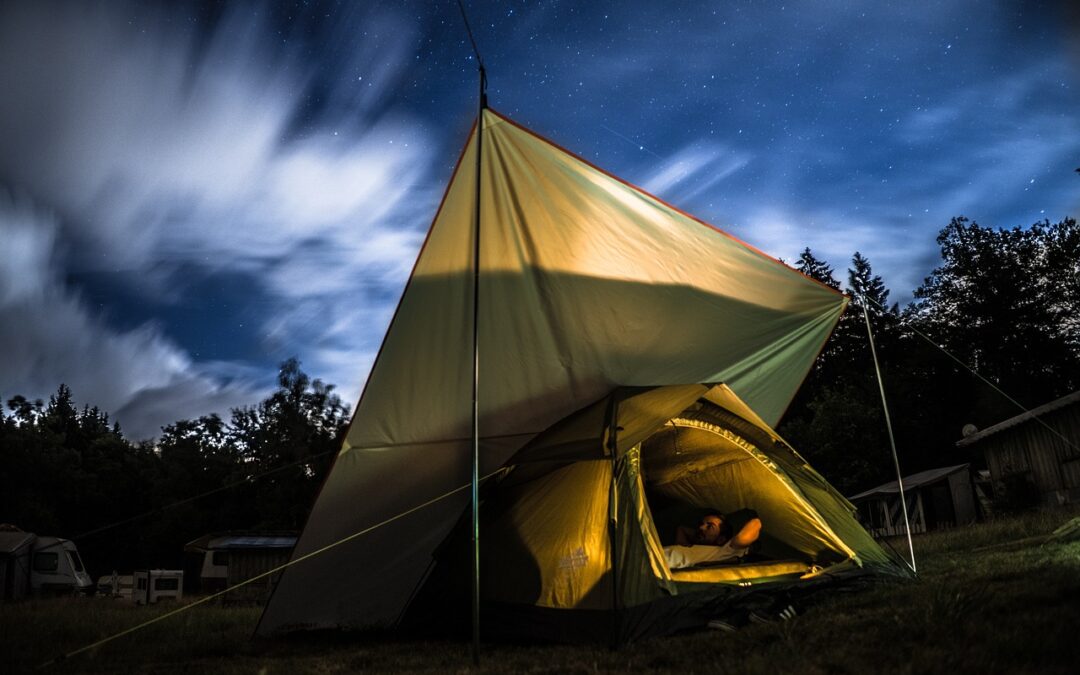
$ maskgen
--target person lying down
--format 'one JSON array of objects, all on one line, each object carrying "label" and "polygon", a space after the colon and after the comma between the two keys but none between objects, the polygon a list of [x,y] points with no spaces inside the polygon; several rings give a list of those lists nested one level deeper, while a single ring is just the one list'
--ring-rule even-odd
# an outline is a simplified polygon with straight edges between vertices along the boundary
[{"label": "person lying down", "polygon": [[676,545],[663,547],[665,558],[670,569],[680,569],[705,564],[737,560],[746,555],[751,545],[759,539],[762,525],[761,520],[756,517],[750,518],[732,537],[732,528],[722,513],[711,513],[704,516],[696,529],[688,526],[679,526],[676,533]]}]

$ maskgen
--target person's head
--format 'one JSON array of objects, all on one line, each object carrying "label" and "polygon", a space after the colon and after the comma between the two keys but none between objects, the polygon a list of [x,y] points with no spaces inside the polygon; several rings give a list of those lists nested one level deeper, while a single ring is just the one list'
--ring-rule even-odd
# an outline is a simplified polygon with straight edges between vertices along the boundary
[{"label": "person's head", "polygon": [[701,520],[697,529],[697,542],[701,544],[718,545],[722,545],[726,540],[730,538],[730,529],[723,515],[717,512],[713,512],[705,515]]}]

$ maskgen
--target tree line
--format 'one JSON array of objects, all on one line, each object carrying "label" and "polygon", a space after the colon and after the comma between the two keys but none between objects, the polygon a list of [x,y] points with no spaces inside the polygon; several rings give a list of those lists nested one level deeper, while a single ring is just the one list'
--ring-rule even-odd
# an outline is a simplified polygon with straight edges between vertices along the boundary
[{"label": "tree line", "polygon": [[215,414],[168,424],[157,441],[132,442],[125,438],[119,425],[97,407],[76,408],[71,390],[63,384],[46,404],[16,396],[8,400],[8,415],[0,411],[0,520],[37,533],[74,538],[94,574],[152,566],[181,565],[183,544],[207,533],[243,529],[299,531],[341,440],[347,423],[347,409],[331,386],[304,374],[295,358],[281,364],[277,389],[261,403],[232,410],[228,422]]},{"label": "tree line", "polygon": [[[843,493],[849,494],[895,478],[865,323],[870,320],[904,472],[981,460],[955,448],[963,424],[987,426],[1021,411],[970,373],[965,363],[1030,409],[1080,388],[1080,229],[1074,219],[1038,223],[1028,228],[996,229],[955,217],[937,236],[942,260],[903,309],[889,299],[890,291],[865,256],[855,252],[843,284],[831,265],[806,248],[794,266],[806,274],[851,296],[851,303],[777,430]],[[215,414],[168,424],[155,442],[131,443],[105,411],[87,405],[78,410],[72,391],[62,384],[47,404],[14,395],[0,413],[0,519],[39,533],[75,537],[93,573],[180,564],[182,544],[206,533],[239,529],[300,530],[345,431],[348,410],[330,385],[309,378],[293,358],[281,365],[277,390],[257,405],[232,410],[228,421]]]},{"label": "tree line", "polygon": [[805,249],[795,267],[804,273],[852,296],[851,303],[777,430],[841,491],[849,495],[895,478],[866,323],[868,317],[877,350],[903,473],[968,462],[982,463],[982,457],[955,448],[965,424],[984,428],[1023,411],[979,377],[985,378],[1029,410],[1080,388],[1080,228],[1072,217],[1052,225],[1048,220],[1027,228],[995,229],[958,217],[941,230],[937,238],[942,261],[913,293],[914,298],[905,308],[889,302],[890,291],[865,257],[855,252],[843,288],[830,265]]}]

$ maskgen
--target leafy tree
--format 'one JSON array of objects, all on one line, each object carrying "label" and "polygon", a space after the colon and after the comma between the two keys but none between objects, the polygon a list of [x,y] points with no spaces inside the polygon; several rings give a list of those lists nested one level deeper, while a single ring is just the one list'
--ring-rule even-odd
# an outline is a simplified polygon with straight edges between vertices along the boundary
[{"label": "leafy tree", "polygon": [[259,482],[261,516],[260,527],[300,528],[313,501],[315,492],[329,467],[334,453],[340,447],[341,437],[347,422],[347,410],[333,390],[335,386],[325,384],[317,379],[313,381],[301,371],[297,360],[291,359],[281,365],[277,391],[257,406],[234,409],[229,434],[244,460],[244,469],[251,474],[274,472]]},{"label": "leafy tree", "polygon": [[[942,262],[915,292],[916,301],[906,313],[908,318],[952,354],[1031,408],[1080,386],[1080,352],[1077,348],[1075,291],[1077,286],[1076,256],[1080,254],[1080,239],[1074,221],[1068,220],[1053,226],[1042,222],[1028,229],[991,229],[959,216],[940,232],[937,240],[942,249]],[[991,420],[1016,411],[1014,407],[984,385],[975,390],[976,402]]]},{"label": "leafy tree", "polygon": [[150,565],[180,565],[183,543],[207,532],[251,528],[299,528],[337,448],[346,423],[346,409],[330,385],[308,378],[294,358],[282,364],[277,390],[257,406],[233,410],[229,424],[216,414],[166,425],[157,443],[130,444],[105,412],[85,405],[79,412],[70,389],[62,384],[46,405],[16,395],[7,402],[11,414],[0,415],[0,520],[14,522],[27,530],[70,537],[92,533],[76,541],[95,574]]},{"label": "leafy tree", "polygon": [[1067,218],[1055,225],[1045,221],[1037,226],[1041,231],[1043,239],[1042,268],[1045,272],[1046,300],[1050,311],[1059,323],[1061,336],[1074,356],[1080,353],[1080,226],[1075,219]]}]

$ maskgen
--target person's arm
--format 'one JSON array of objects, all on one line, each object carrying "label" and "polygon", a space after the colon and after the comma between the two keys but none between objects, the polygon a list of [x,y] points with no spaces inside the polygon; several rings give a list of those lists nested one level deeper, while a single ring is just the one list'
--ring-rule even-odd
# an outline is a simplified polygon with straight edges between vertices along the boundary
[{"label": "person's arm", "polygon": [[755,542],[759,538],[762,525],[760,518],[751,518],[730,541],[732,547],[737,548],[747,548]]}]

